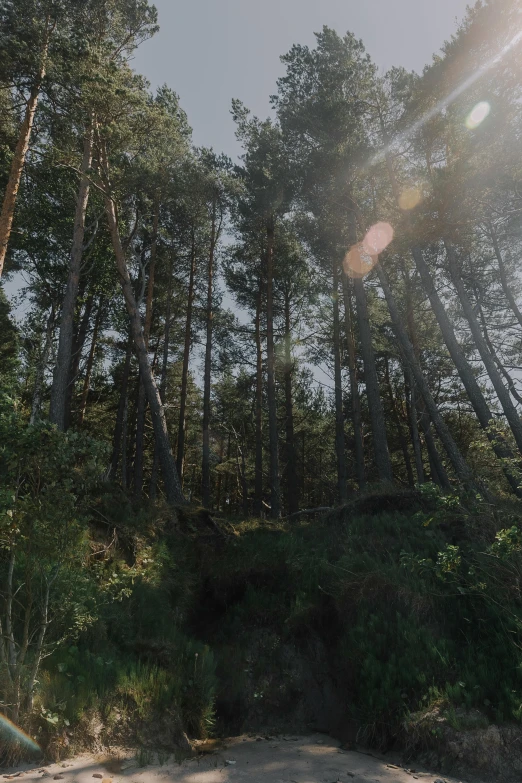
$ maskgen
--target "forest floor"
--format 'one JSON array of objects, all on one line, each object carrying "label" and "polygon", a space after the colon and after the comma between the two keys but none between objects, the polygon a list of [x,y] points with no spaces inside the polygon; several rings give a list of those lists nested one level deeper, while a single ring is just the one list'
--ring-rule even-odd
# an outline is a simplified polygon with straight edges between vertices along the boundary
[{"label": "forest floor", "polygon": [[8,772],[4,771],[3,778],[24,777],[24,783],[32,783],[43,779],[60,780],[66,783],[135,783],[231,783],[242,781],[253,783],[353,783],[411,783],[414,779],[428,783],[456,783],[460,780],[470,783],[479,783],[478,779],[449,777],[427,772],[414,766],[406,769],[388,759],[383,759],[364,753],[341,750],[337,741],[322,735],[316,734],[304,737],[240,737],[228,740],[211,753],[205,753],[177,763],[172,756],[161,764],[152,763],[140,767],[132,751],[116,753],[110,756],[83,755],[63,762],[33,769],[26,768]]}]

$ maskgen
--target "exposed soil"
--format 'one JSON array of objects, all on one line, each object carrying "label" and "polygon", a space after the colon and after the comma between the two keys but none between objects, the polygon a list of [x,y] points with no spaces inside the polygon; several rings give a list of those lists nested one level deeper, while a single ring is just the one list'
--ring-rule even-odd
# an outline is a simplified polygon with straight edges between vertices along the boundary
[{"label": "exposed soil", "polygon": [[412,783],[415,779],[431,783],[480,783],[477,779],[448,777],[430,773],[418,768],[404,769],[388,760],[357,752],[341,750],[338,742],[323,735],[314,734],[309,736],[259,737],[240,737],[229,740],[219,746],[201,747],[202,753],[178,763],[172,755],[168,758],[141,758],[141,763],[163,761],[139,767],[133,751],[116,752],[110,756],[85,755],[60,763],[38,768],[4,772],[4,778],[18,780],[18,775],[23,778],[23,783],[32,783],[43,779],[45,783],[60,779],[65,783],[176,783],[231,783],[244,780],[250,783],[353,783]]}]

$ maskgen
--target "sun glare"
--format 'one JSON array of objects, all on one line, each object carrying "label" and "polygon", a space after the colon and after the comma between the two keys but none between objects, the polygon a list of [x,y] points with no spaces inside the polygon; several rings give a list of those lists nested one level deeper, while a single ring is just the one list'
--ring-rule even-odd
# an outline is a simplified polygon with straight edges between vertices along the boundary
[{"label": "sun glare", "polygon": [[[407,130],[399,134],[383,149],[374,156],[371,162],[375,163],[385,158],[387,153],[395,146],[405,141],[453,102],[487,72],[500,62],[508,52],[514,48],[522,39],[522,30],[519,30],[507,44],[493,57],[477,69],[466,79],[448,95],[433,107],[416,122],[411,125]],[[478,104],[472,111],[468,118],[469,121],[479,106],[487,105],[487,112],[476,125],[471,126],[472,129],[482,122],[490,111],[490,106],[485,102]]]},{"label": "sun glare", "polygon": [[487,118],[492,108],[488,102],[482,101],[477,104],[466,118],[466,127],[471,130],[476,128]]}]

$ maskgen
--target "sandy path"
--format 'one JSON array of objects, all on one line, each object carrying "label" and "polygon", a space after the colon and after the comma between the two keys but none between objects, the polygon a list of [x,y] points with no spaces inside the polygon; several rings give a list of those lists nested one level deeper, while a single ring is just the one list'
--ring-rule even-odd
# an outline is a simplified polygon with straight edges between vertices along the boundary
[{"label": "sandy path", "polygon": [[130,752],[120,754],[121,765],[107,757],[80,756],[60,764],[54,764],[43,768],[3,774],[0,783],[5,779],[17,780],[23,776],[23,783],[31,783],[42,780],[46,783],[61,779],[65,783],[171,783],[231,783],[245,781],[256,783],[410,783],[415,779],[428,783],[459,783],[458,779],[414,770],[408,771],[364,754],[340,750],[337,742],[322,735],[271,739],[237,738],[227,741],[226,748],[212,754],[178,763],[171,757],[168,763],[139,767]]}]

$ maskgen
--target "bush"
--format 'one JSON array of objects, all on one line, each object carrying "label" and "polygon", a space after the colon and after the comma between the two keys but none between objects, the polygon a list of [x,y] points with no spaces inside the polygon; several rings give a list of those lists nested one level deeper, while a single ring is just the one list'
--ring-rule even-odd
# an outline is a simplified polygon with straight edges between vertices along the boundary
[{"label": "bush", "polygon": [[[249,658],[262,628],[281,639],[280,645],[293,646],[306,656],[310,640],[319,636],[328,652],[327,666],[347,717],[359,727],[359,737],[381,745],[400,733],[406,715],[432,703],[434,692],[450,706],[479,709],[492,721],[520,720],[522,699],[522,607],[519,594],[522,574],[522,515],[517,505],[493,509],[472,499],[441,495],[429,486],[421,492],[372,497],[339,510],[320,523],[280,526],[250,524],[221,551],[204,551],[200,561],[203,586],[195,626],[217,654],[218,669],[232,692],[234,678],[243,683],[244,694],[236,693],[236,705],[244,705],[263,688],[252,686],[252,675],[262,682],[262,672],[245,677],[243,669],[253,672]],[[267,651],[263,665],[276,671],[280,654]],[[231,642],[238,651],[233,672],[226,672]]]}]

